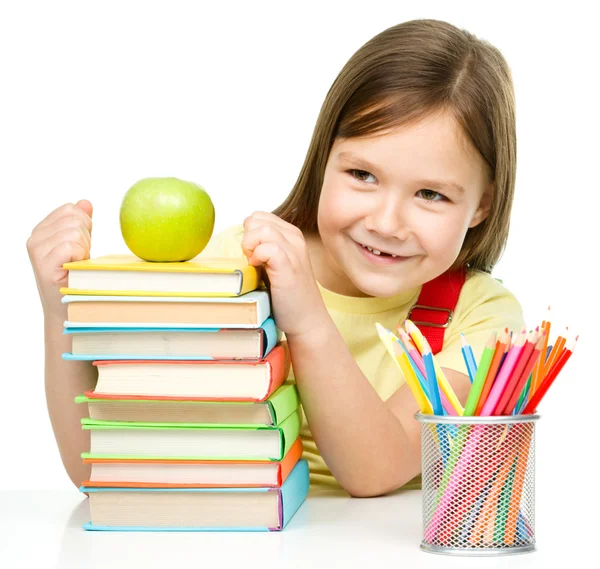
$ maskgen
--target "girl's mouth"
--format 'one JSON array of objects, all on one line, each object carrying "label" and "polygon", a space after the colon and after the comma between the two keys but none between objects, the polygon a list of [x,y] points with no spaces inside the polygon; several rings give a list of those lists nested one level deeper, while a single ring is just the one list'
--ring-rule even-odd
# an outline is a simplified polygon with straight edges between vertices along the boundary
[{"label": "girl's mouth", "polygon": [[355,242],[363,256],[373,263],[380,265],[388,265],[397,263],[407,259],[410,257],[404,257],[380,251],[369,246],[363,245],[357,242]]}]

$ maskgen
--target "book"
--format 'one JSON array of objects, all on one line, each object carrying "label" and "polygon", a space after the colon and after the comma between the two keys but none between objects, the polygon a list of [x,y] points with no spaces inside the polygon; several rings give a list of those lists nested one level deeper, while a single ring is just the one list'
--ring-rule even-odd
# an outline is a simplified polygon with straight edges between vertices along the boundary
[{"label": "book", "polygon": [[299,399],[295,384],[287,382],[266,398],[255,402],[224,400],[204,400],[157,397],[128,397],[109,395],[100,395],[93,391],[75,397],[75,403],[88,403],[88,416],[93,420],[125,422],[188,423],[213,424],[260,425],[276,425],[291,414],[299,406]]},{"label": "book", "polygon": [[289,353],[286,342],[281,342],[270,351],[263,359],[255,361],[239,360],[100,360],[92,362],[98,369],[98,380],[94,390],[87,397],[121,398],[125,396],[160,399],[180,399],[246,401],[263,401],[282,385],[289,373],[290,367]]},{"label": "book", "polygon": [[167,297],[68,295],[62,297],[62,303],[67,305],[67,320],[64,327],[163,327],[256,328],[271,315],[269,296],[267,290],[257,290],[235,297]]},{"label": "book", "polygon": [[72,352],[63,354],[63,358],[69,360],[136,360],[143,359],[166,360],[191,359],[207,360],[218,359],[224,360],[238,359],[259,360],[265,357],[278,342],[280,335],[272,318],[268,318],[260,327],[244,329],[228,328],[215,329],[211,328],[86,328],[63,328],[63,334],[72,334]]},{"label": "book", "polygon": [[307,461],[301,458],[280,488],[136,488],[80,487],[80,491],[89,493],[90,516],[91,520],[83,526],[86,530],[113,531],[282,531],[307,497],[309,485],[309,473]]},{"label": "book", "polygon": [[302,411],[298,409],[277,425],[273,426],[181,423],[175,426],[169,423],[156,423],[101,421],[85,418],[81,419],[82,429],[90,431],[90,453],[82,453],[82,458],[126,458],[198,460],[281,460],[299,435]]},{"label": "book", "polygon": [[261,285],[261,269],[247,264],[245,258],[203,258],[197,257],[193,260],[182,262],[148,262],[130,254],[108,255],[63,264],[63,268],[68,270],[67,285],[59,290],[63,294],[138,296],[238,296],[256,289]]},{"label": "book", "polygon": [[281,461],[216,461],[125,459],[84,459],[84,463],[91,464],[90,479],[81,483],[85,486],[124,487],[174,487],[178,486],[197,487],[278,487],[285,481],[293,468],[301,457],[303,450],[302,440],[298,436]]}]

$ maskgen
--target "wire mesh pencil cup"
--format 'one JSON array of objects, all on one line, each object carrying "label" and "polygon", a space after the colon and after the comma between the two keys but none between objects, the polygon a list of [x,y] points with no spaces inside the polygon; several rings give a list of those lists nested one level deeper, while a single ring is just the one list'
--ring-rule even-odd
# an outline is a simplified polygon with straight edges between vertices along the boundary
[{"label": "wire mesh pencil cup", "polygon": [[503,555],[529,552],[535,550],[535,518],[534,514],[535,484],[535,423],[540,416],[530,415],[465,417],[429,415],[418,413],[414,416],[421,424],[423,538],[420,549],[434,553],[476,556]]}]

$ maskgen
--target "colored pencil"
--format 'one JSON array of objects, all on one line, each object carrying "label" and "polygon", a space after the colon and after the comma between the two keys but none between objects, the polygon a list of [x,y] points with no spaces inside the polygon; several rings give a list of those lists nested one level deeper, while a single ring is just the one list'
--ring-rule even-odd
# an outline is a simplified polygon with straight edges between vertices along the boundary
[{"label": "colored pencil", "polygon": [[[425,376],[426,374],[422,356],[421,355],[408,334],[398,324],[397,329],[401,343],[408,353],[410,361],[416,369],[415,370],[423,388],[426,383]],[[456,411],[442,390],[440,394],[444,415],[456,416]]]},{"label": "colored pencil", "polygon": [[[533,379],[531,375],[525,387],[517,405],[515,409],[515,414],[520,414],[522,410],[525,406],[531,394],[531,391]],[[553,347],[551,344],[546,346],[545,355],[539,356],[545,362],[549,356]],[[540,380],[543,376],[543,373],[540,374]],[[544,354],[544,352],[541,353]]]},{"label": "colored pencil", "polygon": [[503,415],[506,407],[514,392],[524,370],[527,365],[537,343],[538,337],[538,333],[534,331],[530,332],[518,358],[517,362],[507,381],[506,385],[492,414],[495,415]]},{"label": "colored pencil", "polygon": [[[524,482],[525,482],[527,466],[532,439],[532,429],[521,434],[522,438],[517,458],[514,485],[510,498],[509,512],[507,517],[504,538],[505,545],[513,545],[515,536],[517,529],[518,514],[520,511],[520,505]],[[523,429],[528,425],[522,424]]]},{"label": "colored pencil", "polygon": [[[493,526],[496,516],[494,515],[500,494],[508,477],[518,450],[517,448],[507,447],[506,452],[503,457],[504,459],[490,491],[482,508],[478,519],[473,528],[469,541],[473,545],[477,545],[483,537],[488,544],[493,538]],[[490,530],[490,522],[492,526]]]},{"label": "colored pencil", "polygon": [[499,502],[497,506],[497,512],[495,517],[493,535],[493,543],[497,545],[503,544],[505,537],[506,524],[509,515],[509,511],[515,478],[518,456],[517,454],[517,460],[513,461],[509,474],[502,490]]},{"label": "colored pencil", "polygon": [[523,411],[523,414],[535,413],[539,404],[572,354],[574,350],[578,337],[577,336],[562,353],[553,367],[543,379],[539,387],[529,400]]},{"label": "colored pencil", "polygon": [[482,391],[481,392],[475,413],[475,415],[480,415],[484,404],[495,380],[503,355],[509,346],[508,340],[509,336],[507,327],[501,334],[496,344],[494,355],[487,374]]},{"label": "colored pencil", "polygon": [[420,385],[417,377],[408,359],[408,356],[392,337],[387,329],[376,322],[376,327],[379,337],[401,371],[416,401],[421,413],[428,414],[432,414],[433,410],[430,402]]},{"label": "colored pencil", "polygon": [[435,414],[442,415],[443,413],[438,384],[435,369],[432,352],[427,340],[423,337],[423,346],[422,355],[426,371],[426,376],[429,389],[431,403]]},{"label": "colored pencil", "polygon": [[552,367],[555,363],[562,352],[566,342],[566,337],[568,333],[568,329],[563,336],[562,335],[557,338],[549,356],[546,362],[544,367],[543,376],[547,375]]},{"label": "colored pencil", "polygon": [[464,413],[465,416],[473,416],[476,410],[484,385],[486,377],[491,365],[496,345],[496,334],[494,331],[490,336],[484,348],[476,374],[465,406]]},{"label": "colored pencil", "polygon": [[[531,384],[533,387],[534,392],[539,385],[544,368],[546,359],[544,357],[539,360],[536,365],[534,369],[533,376]],[[542,354],[546,354],[551,328],[551,323],[548,316],[548,319],[542,322],[542,328],[546,333],[545,341],[542,350]],[[550,306],[548,306],[548,315],[550,312]]]},{"label": "colored pencil", "polygon": [[482,416],[487,416],[492,415],[506,386],[512,372],[522,351],[526,336],[526,328],[524,327],[521,333],[515,342],[511,347],[494,383],[481,412]]},{"label": "colored pencil", "polygon": [[[439,385],[444,392],[456,412],[457,415],[462,416],[464,410],[461,404],[450,385],[436,359],[434,359],[434,366]],[[422,349],[424,337],[416,325],[407,319],[405,322],[405,327],[407,332],[421,353],[422,355]]]},{"label": "colored pencil", "polygon": [[456,529],[473,508],[484,489],[486,485],[490,485],[490,480],[494,475],[499,466],[502,459],[502,454],[490,444],[485,444],[478,450],[479,454],[480,464],[484,465],[479,472],[480,476],[475,476],[467,480],[463,485],[466,491],[458,500],[456,496],[450,508],[453,513],[452,517],[440,528],[440,540],[443,542],[449,540]]},{"label": "colored pencil", "polygon": [[460,334],[461,340],[462,348],[461,348],[467,371],[471,383],[473,383],[477,370],[477,365],[472,348],[467,341],[463,333]]},{"label": "colored pencil", "polygon": [[[409,351],[407,345],[390,330],[386,329],[388,333],[407,355],[410,363],[422,389],[428,399],[430,399],[429,389],[425,375],[424,368],[420,354],[414,349]],[[419,365],[414,358],[417,354],[421,361]],[[423,372],[421,369],[423,366]]]},{"label": "colored pencil", "polygon": [[545,330],[542,330],[535,345],[533,350],[530,355],[527,363],[521,372],[521,376],[514,381],[514,389],[511,396],[505,404],[501,414],[508,415],[513,411],[524,390],[525,385],[531,378],[532,369],[539,361],[544,344],[546,341],[546,334]]},{"label": "colored pencil", "polygon": [[426,372],[422,357],[408,334],[399,325],[397,328],[399,338],[413,360],[419,368],[424,377]]}]

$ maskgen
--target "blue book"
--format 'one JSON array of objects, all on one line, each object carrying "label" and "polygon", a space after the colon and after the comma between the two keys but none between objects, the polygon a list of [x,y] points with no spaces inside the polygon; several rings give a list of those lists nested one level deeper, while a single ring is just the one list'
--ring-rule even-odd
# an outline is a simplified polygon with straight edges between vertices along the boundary
[{"label": "blue book", "polygon": [[284,529],[306,499],[309,487],[309,469],[306,460],[300,459],[280,488],[180,488],[80,487],[80,491],[89,494],[91,521],[83,526],[85,530],[106,531],[136,531],[140,532],[173,531],[280,531]]},{"label": "blue book", "polygon": [[169,328],[137,327],[65,327],[62,333],[72,335],[72,352],[62,354],[64,360],[259,360],[265,357],[281,339],[281,335],[272,318],[267,318],[259,327],[242,329],[228,328],[173,327]]}]

